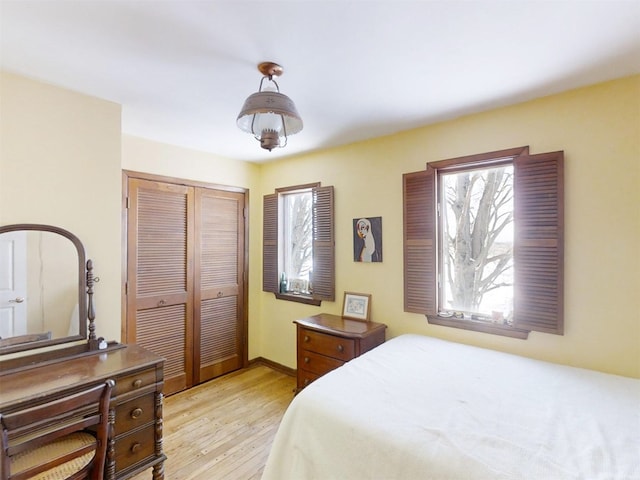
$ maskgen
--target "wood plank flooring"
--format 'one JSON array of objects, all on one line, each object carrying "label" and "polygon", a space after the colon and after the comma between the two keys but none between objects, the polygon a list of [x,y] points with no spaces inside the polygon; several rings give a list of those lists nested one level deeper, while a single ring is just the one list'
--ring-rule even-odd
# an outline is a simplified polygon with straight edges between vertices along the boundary
[{"label": "wood plank flooring", "polygon": [[[256,365],[227,375],[166,398],[164,404],[164,451],[168,458],[165,464],[165,480],[223,480],[259,480],[265,465],[272,441],[283,414],[293,397],[296,382],[296,378],[261,364]],[[134,480],[150,480],[153,472],[149,469],[131,478]]]}]

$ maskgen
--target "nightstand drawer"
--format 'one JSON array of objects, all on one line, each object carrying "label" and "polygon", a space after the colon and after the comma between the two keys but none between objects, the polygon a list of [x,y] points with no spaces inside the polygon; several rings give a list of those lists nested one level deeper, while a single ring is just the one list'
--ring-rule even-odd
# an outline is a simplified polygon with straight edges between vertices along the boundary
[{"label": "nightstand drawer", "polygon": [[322,375],[344,364],[346,362],[306,350],[301,350],[299,354],[298,363],[299,368],[320,375]]},{"label": "nightstand drawer", "polygon": [[302,389],[317,379],[321,377],[321,375],[316,374],[303,370],[299,369],[297,372],[297,381],[298,389]]},{"label": "nightstand drawer", "polygon": [[326,334],[306,329],[299,329],[299,341],[300,348],[306,350],[324,355],[345,361],[351,360],[355,355],[355,344],[354,340]]}]

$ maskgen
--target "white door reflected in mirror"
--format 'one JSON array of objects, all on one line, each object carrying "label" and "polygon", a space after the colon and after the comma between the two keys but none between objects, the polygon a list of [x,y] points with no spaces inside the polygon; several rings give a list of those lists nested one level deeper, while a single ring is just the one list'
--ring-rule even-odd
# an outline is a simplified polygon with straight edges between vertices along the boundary
[{"label": "white door reflected in mirror", "polygon": [[27,334],[27,273],[26,269],[27,261],[27,231],[16,231],[0,235],[0,338],[4,338]]}]

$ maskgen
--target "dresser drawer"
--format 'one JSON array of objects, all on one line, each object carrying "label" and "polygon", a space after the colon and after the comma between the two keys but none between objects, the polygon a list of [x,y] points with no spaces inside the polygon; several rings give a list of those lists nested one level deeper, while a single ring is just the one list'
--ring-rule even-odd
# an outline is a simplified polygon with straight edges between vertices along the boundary
[{"label": "dresser drawer", "polygon": [[115,392],[112,397],[115,397],[133,391],[138,390],[150,385],[154,385],[156,382],[156,369],[150,369],[148,370],[144,370],[131,375],[126,376],[116,379]]},{"label": "dresser drawer", "polygon": [[322,375],[344,364],[344,361],[333,358],[306,350],[301,350],[299,354],[298,364],[301,369],[320,375]]},{"label": "dresser drawer", "polygon": [[318,378],[384,342],[386,325],[379,323],[358,321],[330,314],[321,314],[294,321],[297,326],[297,393]]},{"label": "dresser drawer", "polygon": [[115,434],[116,436],[128,431],[132,430],[145,424],[153,421],[155,417],[154,413],[154,392],[123,403],[116,407],[115,426]]},{"label": "dresser drawer", "polygon": [[339,337],[301,328],[298,333],[299,348],[345,361],[351,360],[355,355],[355,343],[353,339]]},{"label": "dresser drawer", "polygon": [[115,450],[116,456],[116,473],[149,457],[154,456],[155,441],[154,426],[153,424],[146,427],[132,432],[117,438]]},{"label": "dresser drawer", "polygon": [[320,375],[300,369],[298,369],[297,374],[297,384],[299,390],[305,387],[322,376]]}]

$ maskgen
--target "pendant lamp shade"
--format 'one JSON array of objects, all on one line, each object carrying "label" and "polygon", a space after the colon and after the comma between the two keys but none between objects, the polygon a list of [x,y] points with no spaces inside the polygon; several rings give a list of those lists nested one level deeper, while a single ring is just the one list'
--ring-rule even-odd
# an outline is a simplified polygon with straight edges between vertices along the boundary
[{"label": "pendant lamp shade", "polygon": [[[279,65],[270,62],[260,63],[258,68],[264,75],[260,83],[259,91],[251,95],[246,99],[237,119],[237,125],[241,130],[251,134],[261,143],[261,147],[270,151],[274,148],[286,146],[288,136],[300,132],[303,127],[303,123],[293,101],[287,96],[279,92],[279,85],[273,80],[273,76],[281,75],[283,70]],[[263,88],[265,79],[269,83]]]}]

